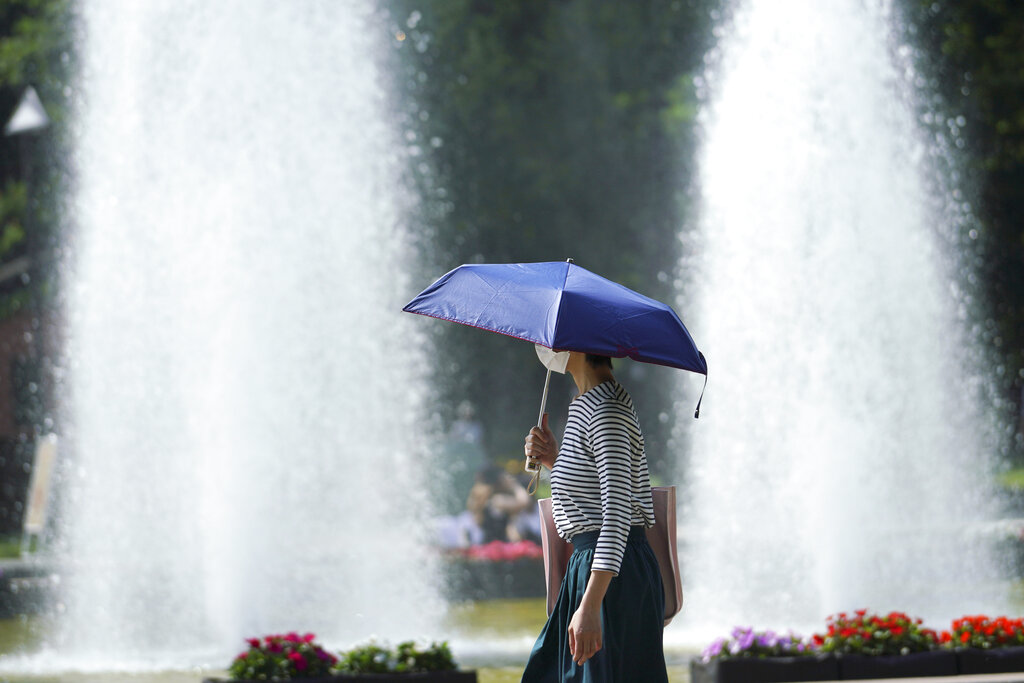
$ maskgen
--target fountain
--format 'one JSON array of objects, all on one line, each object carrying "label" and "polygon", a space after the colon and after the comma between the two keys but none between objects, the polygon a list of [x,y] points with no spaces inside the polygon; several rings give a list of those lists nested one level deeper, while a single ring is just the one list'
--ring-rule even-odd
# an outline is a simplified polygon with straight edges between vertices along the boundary
[{"label": "fountain", "polygon": [[683,515],[686,604],[681,625],[698,642],[726,633],[736,624],[813,631],[832,613],[864,607],[879,611],[904,610],[940,625],[954,615],[1006,609],[995,558],[980,529],[994,517],[988,479],[997,447],[985,400],[986,379],[969,326],[964,281],[954,254],[966,208],[946,196],[932,165],[938,143],[916,121],[912,66],[907,49],[890,48],[890,6],[857,0],[751,0],[740,7],[702,87],[712,94],[703,119],[700,226],[687,239],[688,321],[712,369],[700,421],[686,426],[690,447]]},{"label": "fountain", "polygon": [[421,521],[430,518],[417,463],[424,452],[424,342],[399,310],[410,290],[403,215],[411,207],[399,178],[407,145],[388,124],[387,80],[371,57],[387,48],[388,35],[372,8],[337,2],[125,2],[82,3],[80,104],[76,124],[77,190],[70,203],[72,251],[68,280],[68,345],[65,382],[70,463],[64,475],[63,613],[44,666],[101,671],[226,664],[249,636],[292,630],[315,631],[321,640],[339,648],[376,634],[389,639],[433,635],[431,616],[441,613]]}]

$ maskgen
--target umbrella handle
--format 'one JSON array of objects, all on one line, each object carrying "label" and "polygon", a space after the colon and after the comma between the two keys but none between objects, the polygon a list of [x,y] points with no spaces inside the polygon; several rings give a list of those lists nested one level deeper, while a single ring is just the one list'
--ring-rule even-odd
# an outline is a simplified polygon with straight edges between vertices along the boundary
[{"label": "umbrella handle", "polygon": [[[527,457],[524,470],[533,474],[533,476],[527,488],[528,494],[532,495],[536,492],[540,476],[541,466],[538,460],[534,458]],[[550,385],[551,370],[547,369],[540,408],[537,421],[537,428],[542,427],[544,414]]]},{"label": "umbrella handle", "polygon": [[551,369],[548,369],[546,374],[542,397],[539,414],[537,420],[537,427],[542,427],[543,416],[546,408],[546,403],[548,396],[551,373]]}]

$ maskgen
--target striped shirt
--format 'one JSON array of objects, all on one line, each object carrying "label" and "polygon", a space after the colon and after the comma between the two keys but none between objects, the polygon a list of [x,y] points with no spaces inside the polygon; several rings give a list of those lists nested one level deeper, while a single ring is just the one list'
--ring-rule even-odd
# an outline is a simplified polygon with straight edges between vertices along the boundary
[{"label": "striped shirt", "polygon": [[562,443],[551,474],[552,512],[559,536],[570,542],[574,535],[588,531],[600,531],[591,569],[618,573],[631,526],[653,526],[654,518],[644,441],[630,395],[616,381],[607,381],[578,396],[570,405]]}]

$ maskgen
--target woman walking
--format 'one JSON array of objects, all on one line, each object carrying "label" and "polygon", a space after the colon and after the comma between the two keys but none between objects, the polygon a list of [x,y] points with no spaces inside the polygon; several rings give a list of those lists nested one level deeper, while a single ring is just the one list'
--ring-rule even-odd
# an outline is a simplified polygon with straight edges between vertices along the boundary
[{"label": "woman walking", "polygon": [[560,449],[548,425],[547,417],[526,436],[525,454],[551,469],[552,511],[558,534],[575,546],[555,606],[532,651],[522,678],[524,683],[667,683],[662,641],[664,602],[662,582],[656,559],[646,539],[645,529],[655,524],[643,438],[631,398],[613,376],[610,357],[565,351],[569,356],[565,368],[572,376],[580,393],[571,403]]}]

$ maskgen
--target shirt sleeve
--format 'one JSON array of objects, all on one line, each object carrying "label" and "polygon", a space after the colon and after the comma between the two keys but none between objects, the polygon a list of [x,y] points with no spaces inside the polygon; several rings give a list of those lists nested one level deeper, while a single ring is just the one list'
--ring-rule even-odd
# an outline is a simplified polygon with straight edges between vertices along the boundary
[{"label": "shirt sleeve", "polygon": [[630,432],[631,413],[627,407],[615,402],[609,402],[598,408],[592,416],[589,433],[599,479],[602,514],[602,523],[591,569],[611,572],[618,575],[630,529],[631,515],[631,481],[630,476],[632,454]]}]

